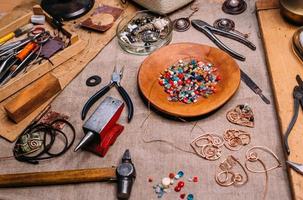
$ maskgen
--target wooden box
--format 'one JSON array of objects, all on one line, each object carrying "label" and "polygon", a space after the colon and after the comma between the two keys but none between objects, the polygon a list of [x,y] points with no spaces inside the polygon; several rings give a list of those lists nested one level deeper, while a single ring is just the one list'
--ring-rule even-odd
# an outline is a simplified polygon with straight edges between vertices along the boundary
[{"label": "wooden box", "polygon": [[[72,57],[76,55],[84,49],[84,46],[79,38],[77,34],[67,28],[67,27],[63,26],[62,32],[70,39],[70,45],[64,49],[60,51],[50,58],[51,63],[47,60],[43,60],[40,64],[36,64],[30,67],[26,73],[20,73],[4,85],[0,87],[0,102],[4,100],[17,92],[31,83],[44,75],[58,66]],[[40,6],[34,6],[33,11],[27,14],[4,27],[0,29],[0,37],[12,32],[17,28],[30,23],[30,19],[33,14],[40,15],[45,15],[47,22],[45,26],[50,30],[55,30],[51,23],[52,21],[51,17],[43,11]]]}]

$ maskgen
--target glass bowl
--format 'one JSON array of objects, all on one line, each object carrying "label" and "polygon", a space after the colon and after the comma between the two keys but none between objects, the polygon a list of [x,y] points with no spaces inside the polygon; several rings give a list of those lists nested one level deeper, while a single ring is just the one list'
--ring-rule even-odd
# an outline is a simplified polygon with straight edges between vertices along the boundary
[{"label": "glass bowl", "polygon": [[169,44],[172,38],[172,23],[168,16],[163,15],[159,15],[148,11],[138,11],[134,16],[122,19],[117,27],[116,33],[118,40],[119,45],[127,52],[138,55],[147,55],[159,48],[165,45]]}]

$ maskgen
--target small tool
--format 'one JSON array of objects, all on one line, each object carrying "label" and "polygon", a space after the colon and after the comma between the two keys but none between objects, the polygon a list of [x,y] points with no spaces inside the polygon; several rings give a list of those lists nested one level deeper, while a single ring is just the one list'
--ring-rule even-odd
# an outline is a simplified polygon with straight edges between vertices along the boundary
[{"label": "small tool", "polygon": [[263,95],[262,91],[256,83],[242,70],[240,69],[241,76],[241,80],[244,81],[245,84],[255,93],[260,96],[263,101],[267,104],[270,104],[270,100]]},{"label": "small tool", "polygon": [[287,164],[293,169],[300,174],[303,175],[303,165],[301,164],[290,161],[286,161]]},{"label": "small tool", "polygon": [[235,40],[245,45],[251,49],[254,50],[256,50],[256,46],[251,42],[249,41],[244,37],[240,35],[234,33],[221,30],[216,28],[201,20],[192,20],[191,22],[194,28],[195,28],[203,33],[210,39],[220,48],[225,51],[233,57],[239,60],[244,61],[245,61],[246,58],[242,55],[236,52],[228,47],[217,38],[214,34],[215,33],[222,36],[227,37],[231,39]]},{"label": "small tool", "polygon": [[27,40],[28,42],[23,49],[9,57],[4,61],[0,67],[0,85],[4,85],[6,83],[12,78],[14,77],[26,67],[29,63],[32,58],[35,54],[41,47],[50,37],[50,33],[43,28],[37,28],[35,29],[34,29],[28,34],[31,39]]},{"label": "small tool", "polygon": [[294,105],[294,113],[292,118],[286,131],[284,135],[284,143],[287,154],[290,154],[290,151],[288,143],[288,139],[292,129],[294,126],[297,120],[299,112],[299,108],[301,104],[301,108],[303,109],[303,82],[300,76],[298,75],[297,74],[296,78],[298,85],[294,87],[293,91]]},{"label": "small tool", "polygon": [[105,154],[108,150],[110,146],[114,143],[116,139],[123,130],[123,128],[118,127],[118,131],[117,129],[113,131],[111,129],[116,126],[116,123],[120,116],[124,107],[124,103],[117,99],[110,97],[106,97],[100,104],[98,107],[90,117],[83,125],[83,129],[86,135],[82,139],[75,149],[74,151],[76,151],[83,147],[85,147],[101,156],[105,156]]},{"label": "small tool", "polygon": [[18,37],[28,32],[33,28],[33,24],[28,24],[24,26],[15,30],[14,32],[9,33],[6,35],[0,38],[0,44],[3,44],[9,40],[15,37]]},{"label": "small tool", "polygon": [[83,183],[104,181],[106,182],[111,181],[115,181],[117,184],[117,198],[121,200],[126,200],[130,197],[133,184],[135,180],[136,176],[136,172],[135,167],[131,159],[131,156],[129,150],[127,150],[123,153],[122,161],[117,168],[113,167],[105,168],[83,169],[71,170],[58,171],[38,172],[29,173],[11,174],[0,175],[0,187],[2,188],[15,187],[39,186],[56,185],[69,184],[76,183],[74,184]]},{"label": "small tool", "polygon": [[92,96],[85,104],[82,110],[81,116],[82,120],[84,120],[86,116],[86,115],[90,108],[97,100],[103,96],[114,86],[115,86],[120,94],[124,100],[127,106],[128,110],[128,122],[130,122],[133,116],[134,109],[132,101],[125,89],[120,85],[120,82],[123,76],[123,71],[124,67],[118,72],[116,67],[115,65],[114,69],[110,83],[104,87]]}]

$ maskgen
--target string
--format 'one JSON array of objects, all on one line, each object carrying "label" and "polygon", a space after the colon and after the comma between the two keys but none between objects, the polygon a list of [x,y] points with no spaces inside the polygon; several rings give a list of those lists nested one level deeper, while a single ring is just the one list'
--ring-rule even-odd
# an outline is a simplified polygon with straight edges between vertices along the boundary
[{"label": "string", "polygon": [[[143,137],[148,134],[147,133],[148,121],[152,115],[151,109],[151,105],[150,98],[152,91],[156,83],[158,83],[158,81],[156,78],[152,83],[151,88],[148,93],[147,103],[148,111],[147,115],[142,122],[140,126],[141,129],[143,129],[143,135],[141,138],[143,142],[147,144],[152,143],[164,143],[171,146],[176,149],[183,152],[192,154],[196,155],[197,154],[193,151],[184,149],[176,145],[172,142],[167,140],[159,139],[155,139],[147,140]],[[190,138],[195,127],[198,127],[202,132],[202,133],[206,132],[198,125],[198,122],[193,123],[186,120],[180,117],[178,117],[176,118],[182,122],[192,123],[191,124],[193,125],[190,131]],[[145,125],[145,128],[142,127]]]}]

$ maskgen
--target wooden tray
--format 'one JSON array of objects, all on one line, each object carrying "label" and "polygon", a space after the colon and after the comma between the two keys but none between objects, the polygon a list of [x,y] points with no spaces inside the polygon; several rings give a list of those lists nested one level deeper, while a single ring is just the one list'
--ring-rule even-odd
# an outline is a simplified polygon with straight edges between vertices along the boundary
[{"label": "wooden tray", "polygon": [[[68,47],[52,56],[50,59],[53,64],[53,66],[49,61],[45,60],[40,64],[37,64],[30,67],[27,73],[21,74],[12,79],[6,84],[0,87],[0,102],[18,91],[34,81],[55,68],[64,62],[80,52],[85,48],[84,43],[79,39],[78,35],[73,32],[67,28],[63,27],[64,34],[71,39],[71,43]],[[43,11],[40,6],[34,6],[33,11],[16,20],[4,27],[0,29],[0,37],[1,37],[13,31],[18,27],[20,27],[29,23],[30,19],[33,14],[42,14],[46,16],[48,22],[51,22],[51,18],[45,13]],[[46,24],[47,28],[52,29],[52,27],[50,24]]]},{"label": "wooden tray", "polygon": [[[138,86],[145,99],[149,101],[155,108],[167,114],[178,117],[197,117],[210,112],[218,108],[230,99],[237,90],[240,83],[240,70],[236,62],[227,54],[219,49],[204,45],[189,43],[181,43],[177,44],[173,44],[159,49],[146,58],[139,69],[138,78]],[[212,63],[217,67],[219,73],[222,78],[217,85],[217,92],[208,98],[200,97],[196,103],[189,104],[185,104],[181,102],[171,102],[167,100],[168,94],[164,93],[164,88],[158,84],[158,79],[161,73],[167,68],[181,59],[185,60],[190,58],[195,58],[195,59]]]},{"label": "wooden tray", "polygon": [[[291,25],[284,21],[280,14],[279,4],[278,0],[265,0],[257,2],[257,13],[266,55],[267,63],[267,67],[270,75],[277,113],[280,129],[281,137],[285,132],[293,114],[293,98],[292,94],[294,86],[297,84],[295,78],[297,74],[303,76],[303,65],[293,53],[291,41],[293,34],[298,28],[298,27]],[[294,162],[303,163],[303,139],[302,135],[303,125],[303,116],[301,110],[297,122],[294,127],[289,138],[289,143],[291,152],[289,156],[286,155],[287,159]],[[288,168],[290,183],[292,190],[293,198],[299,200],[303,199],[303,176]],[[284,138],[282,136],[282,142],[284,142]]]},{"label": "wooden tray", "polygon": [[[56,68],[49,72],[56,77],[59,81],[62,88],[63,89],[73,80],[98,53],[115,37],[117,24],[119,23],[119,19],[114,23],[113,27],[104,33],[100,34],[101,33],[89,32],[84,29],[74,29],[75,23],[78,24],[89,16],[94,10],[93,8],[88,14],[81,17],[81,18],[65,23],[66,29],[69,30],[75,30],[75,31],[81,40],[81,46],[86,47],[77,56],[64,62]],[[1,102],[0,103],[0,136],[10,142],[14,142],[20,134],[25,128],[30,123],[47,107],[55,97],[54,97],[45,103],[23,120],[17,124],[16,124],[7,118],[7,115],[3,107],[9,100],[25,89],[31,85],[29,85],[19,91],[15,94]],[[20,16],[23,16],[30,12],[32,8],[31,4],[27,4],[28,0],[24,0],[22,5],[15,9],[8,16],[4,16],[0,21],[0,24],[4,24],[4,21],[12,21],[12,19],[16,19]],[[137,12],[137,8],[130,3],[124,10],[120,19],[126,17],[133,16]],[[118,7],[122,7],[120,6],[121,0],[96,0],[95,7],[102,4]]]}]

